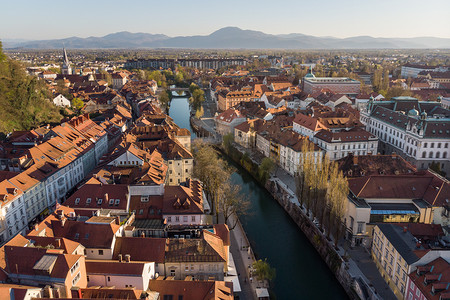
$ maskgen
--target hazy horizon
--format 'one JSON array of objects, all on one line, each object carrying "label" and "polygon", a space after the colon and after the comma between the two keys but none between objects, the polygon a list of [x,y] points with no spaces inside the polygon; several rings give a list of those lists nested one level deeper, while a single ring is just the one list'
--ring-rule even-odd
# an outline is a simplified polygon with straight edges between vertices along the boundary
[{"label": "hazy horizon", "polygon": [[171,37],[178,36],[207,35],[224,27],[237,27],[244,29],[259,31],[270,34],[281,34],[298,33],[320,37],[329,36],[340,38],[363,36],[390,38],[431,37],[450,38],[450,0],[429,0],[425,6],[422,0],[370,0],[366,1],[352,0],[333,1],[335,0],[309,1],[282,0],[276,3],[267,0],[253,1],[245,1],[231,0],[225,3],[202,0],[193,1],[188,4],[184,1],[176,0],[167,3],[139,0],[128,3],[111,0],[66,2],[62,1],[33,1],[19,0],[4,2],[0,20],[0,39],[15,39],[38,40],[58,39],[76,36],[82,38],[91,36],[98,37],[122,31],[164,34]]}]

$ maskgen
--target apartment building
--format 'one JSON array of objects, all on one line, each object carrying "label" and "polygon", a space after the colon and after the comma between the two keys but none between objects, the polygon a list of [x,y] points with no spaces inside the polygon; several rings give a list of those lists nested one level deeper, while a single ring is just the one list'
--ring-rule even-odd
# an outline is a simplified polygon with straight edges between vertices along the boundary
[{"label": "apartment building", "polygon": [[396,97],[388,101],[370,101],[366,110],[361,111],[360,121],[366,126],[366,130],[378,137],[380,141],[379,151],[383,154],[387,154],[396,153],[400,155],[419,169],[427,169],[434,162],[439,164],[441,169],[449,174],[450,168],[450,163],[448,162],[450,157],[450,111],[441,107],[439,102],[419,101],[418,99],[409,97]]}]

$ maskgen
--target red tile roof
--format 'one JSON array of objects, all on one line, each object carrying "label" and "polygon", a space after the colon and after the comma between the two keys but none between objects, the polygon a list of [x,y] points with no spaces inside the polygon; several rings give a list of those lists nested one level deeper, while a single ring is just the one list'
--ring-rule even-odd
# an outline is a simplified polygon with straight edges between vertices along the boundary
[{"label": "red tile roof", "polygon": [[160,263],[164,263],[165,259],[166,243],[169,241],[165,238],[157,238],[135,237],[117,237],[113,254],[113,259],[118,259],[120,253],[124,259],[125,255],[128,253],[133,261],[151,262]]},{"label": "red tile roof", "polygon": [[153,291],[159,292],[161,299],[171,295],[174,299],[178,299],[181,295],[183,300],[234,300],[232,288],[228,287],[223,281],[189,281],[167,280],[150,280],[149,285],[149,289]]},{"label": "red tile roof", "polygon": [[[71,196],[66,200],[65,205],[74,208],[109,209],[116,210],[122,210],[127,211],[129,206],[129,190],[128,185],[120,184],[106,184],[98,183],[94,184],[88,183],[82,186]],[[88,199],[90,199],[90,203],[88,203]],[[101,199],[101,204],[99,201]]]},{"label": "red tile roof", "polygon": [[[417,272],[413,272],[409,275],[410,279],[422,293],[427,299],[431,300],[448,299],[446,298],[440,298],[445,294],[450,294],[450,287],[448,283],[450,282],[450,265],[447,261],[440,257],[433,261],[423,266],[419,266]],[[430,281],[429,283],[425,283],[426,280]]]}]

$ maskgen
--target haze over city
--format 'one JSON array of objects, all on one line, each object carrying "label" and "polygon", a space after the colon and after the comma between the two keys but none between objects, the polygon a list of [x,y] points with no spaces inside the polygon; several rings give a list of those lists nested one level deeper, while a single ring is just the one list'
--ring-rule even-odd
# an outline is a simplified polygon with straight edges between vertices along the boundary
[{"label": "haze over city", "polygon": [[223,27],[232,26],[274,34],[300,33],[317,36],[350,37],[357,36],[390,37],[413,37],[428,36],[450,38],[450,2],[445,0],[431,0],[426,2],[418,0],[372,0],[366,1],[350,0],[298,1],[292,0],[274,1],[246,1],[232,0],[225,3],[217,1],[133,1],[129,2],[117,1],[90,1],[82,0],[75,3],[68,1],[21,1],[3,1],[0,22],[0,39],[25,39],[32,40],[66,38],[73,36],[83,37],[104,35],[120,31],[141,32],[172,36],[195,35],[206,35]]}]

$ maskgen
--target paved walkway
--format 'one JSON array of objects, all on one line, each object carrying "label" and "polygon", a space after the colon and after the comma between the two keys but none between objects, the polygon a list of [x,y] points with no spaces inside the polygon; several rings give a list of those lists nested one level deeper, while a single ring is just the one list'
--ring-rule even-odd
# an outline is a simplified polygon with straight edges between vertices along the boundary
[{"label": "paved walkway", "polygon": [[369,253],[362,247],[355,247],[354,249],[350,249],[346,251],[362,272],[370,285],[374,287],[378,295],[383,299],[388,300],[392,299],[396,299],[396,297],[381,275],[376,267],[375,263],[372,259]]},{"label": "paved walkway", "polygon": [[[242,291],[238,298],[248,300],[256,299],[256,288],[265,286],[262,282],[258,282],[255,278],[251,277],[251,268],[250,268],[255,260],[255,257],[249,243],[243,228],[240,222],[238,222],[234,229],[231,230],[231,243],[230,250],[234,258],[236,268],[239,274],[240,274],[239,279]],[[229,222],[230,224],[234,224],[236,216],[231,216]]]}]

